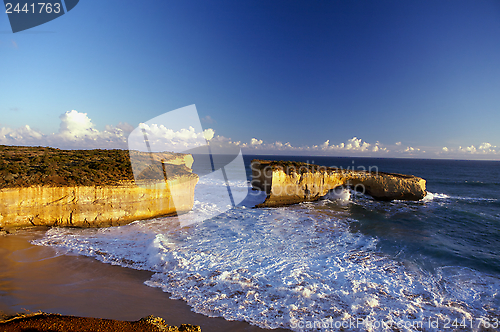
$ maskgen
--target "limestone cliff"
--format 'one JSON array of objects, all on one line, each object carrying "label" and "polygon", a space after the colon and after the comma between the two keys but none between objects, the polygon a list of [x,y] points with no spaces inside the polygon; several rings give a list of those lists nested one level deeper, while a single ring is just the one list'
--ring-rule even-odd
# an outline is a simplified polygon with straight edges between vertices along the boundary
[{"label": "limestone cliff", "polygon": [[354,188],[367,194],[378,200],[420,200],[426,195],[425,180],[416,176],[391,173],[356,171],[323,167],[303,163],[285,162],[276,162],[257,160],[253,160],[251,165],[252,171],[252,185],[254,189],[265,191],[267,195],[266,201],[258,206],[265,207],[278,206],[316,200],[325,195],[331,190],[341,186]]},{"label": "limestone cliff", "polygon": [[[0,167],[0,172],[12,174],[16,172],[13,180],[0,182],[0,228],[31,226],[62,226],[99,227],[121,225],[137,220],[181,213],[191,210],[194,202],[194,190],[198,180],[198,175],[192,173],[190,168],[193,162],[192,155],[165,153],[146,153],[131,151],[134,160],[148,166],[144,169],[162,177],[145,176],[134,181],[130,161],[127,162],[129,152],[121,150],[60,150],[48,148],[22,147],[4,147],[1,151],[4,155],[4,168]],[[162,175],[167,172],[168,179]]]},{"label": "limestone cliff", "polygon": [[101,227],[123,225],[136,220],[152,218],[160,216],[172,215],[191,210],[194,202],[194,191],[198,178],[195,174],[190,173],[186,177],[177,181],[169,181],[169,186],[166,187],[164,182],[151,183],[147,188],[141,187],[132,182],[116,186],[86,186],[64,187],[37,186],[22,188],[8,188],[0,190],[0,228],[27,226],[60,226]]}]

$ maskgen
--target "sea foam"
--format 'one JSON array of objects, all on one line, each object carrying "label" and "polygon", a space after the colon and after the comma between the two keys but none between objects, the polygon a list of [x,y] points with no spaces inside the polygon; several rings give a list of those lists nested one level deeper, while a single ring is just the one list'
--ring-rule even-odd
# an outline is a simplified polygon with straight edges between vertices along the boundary
[{"label": "sea foam", "polygon": [[[106,263],[156,272],[145,284],[158,287],[171,294],[172,298],[185,300],[196,312],[214,317],[219,316],[231,320],[241,320],[266,328],[284,327],[299,331],[310,330],[304,322],[319,321],[334,323],[360,319],[367,323],[352,330],[380,330],[367,322],[383,321],[387,323],[410,322],[404,330],[416,330],[420,321],[427,325],[430,318],[449,319],[500,315],[499,278],[470,269],[455,267],[443,267],[432,273],[411,262],[389,256],[378,249],[379,240],[375,237],[351,230],[351,224],[356,223],[346,208],[330,208],[328,201],[270,209],[251,209],[251,202],[220,214],[221,208],[216,202],[203,201],[203,190],[209,190],[212,184],[202,182],[197,193],[194,210],[190,215],[198,220],[183,228],[174,217],[139,221],[125,226],[101,229],[50,229],[43,238],[33,243],[55,247],[68,254],[85,255]],[[355,204],[368,207],[378,203],[366,198],[358,199]],[[408,207],[398,202],[384,205],[387,209]],[[432,200],[449,199],[443,194],[432,194]],[[240,183],[237,190],[248,190],[248,184]],[[427,208],[422,204],[411,208]],[[264,197],[256,195],[255,202]],[[327,327],[324,331],[339,329]],[[216,215],[208,219],[202,217]]]}]

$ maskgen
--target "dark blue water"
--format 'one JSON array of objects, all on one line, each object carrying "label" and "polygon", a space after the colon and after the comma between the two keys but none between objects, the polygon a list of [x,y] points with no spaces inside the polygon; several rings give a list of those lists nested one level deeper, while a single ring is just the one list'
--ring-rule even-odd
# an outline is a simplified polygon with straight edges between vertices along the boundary
[{"label": "dark blue water", "polygon": [[247,173],[251,179],[249,164],[252,159],[302,161],[324,166],[358,170],[369,169],[381,171],[415,175],[426,179],[427,190],[432,194],[433,198],[417,202],[387,202],[371,201],[369,197],[353,197],[354,204],[347,206],[353,221],[350,226],[351,232],[358,232],[379,238],[378,249],[399,259],[408,260],[431,272],[437,267],[448,266],[461,266],[496,275],[500,273],[500,161],[434,160],[402,159],[319,157],[291,156],[255,156],[247,155],[245,159]]}]

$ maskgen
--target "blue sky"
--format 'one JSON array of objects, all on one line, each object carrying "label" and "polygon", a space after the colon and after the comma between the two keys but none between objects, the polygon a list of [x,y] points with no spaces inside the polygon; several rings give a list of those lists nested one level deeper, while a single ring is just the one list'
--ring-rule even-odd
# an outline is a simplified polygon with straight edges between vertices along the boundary
[{"label": "blue sky", "polygon": [[[0,144],[50,145],[67,148],[84,146],[86,132],[99,146],[124,148],[121,138],[139,124],[168,111],[195,104],[204,127],[213,129],[216,135],[238,142],[246,151],[291,154],[359,155],[389,157],[500,159],[500,1],[167,1],[89,0],[80,2],[71,12],[40,26],[13,35],[6,13],[0,15]],[[63,136],[72,128],[75,138],[65,142]],[[95,138],[107,138],[101,145]]]}]

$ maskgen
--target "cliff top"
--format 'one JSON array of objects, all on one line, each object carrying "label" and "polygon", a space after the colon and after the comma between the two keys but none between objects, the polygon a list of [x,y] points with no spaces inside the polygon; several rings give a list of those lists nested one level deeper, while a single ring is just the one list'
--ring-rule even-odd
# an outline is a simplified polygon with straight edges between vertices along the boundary
[{"label": "cliff top", "polygon": [[[345,169],[334,167],[328,167],[309,163],[293,161],[287,161],[283,160],[277,161],[263,160],[255,159],[251,162],[257,162],[264,166],[264,167],[269,166],[274,170],[281,169],[288,175],[292,173],[296,173],[301,174],[305,173],[328,172],[353,172],[360,173],[369,171]],[[395,173],[391,173],[376,171],[371,171],[370,173],[382,174],[389,175],[401,178],[413,178],[416,176],[403,174]]]},{"label": "cliff top", "polygon": [[[99,149],[89,150],[64,150],[47,147],[28,147],[0,145],[0,188],[24,187],[37,185],[58,186],[69,186],[118,185],[124,182],[129,182],[134,180],[129,154],[129,150],[103,150]],[[169,153],[165,152],[157,154],[163,159],[173,159],[184,156],[183,154]],[[181,170],[190,171],[185,166],[173,165],[165,165],[169,168],[177,168]],[[143,155],[142,159],[150,158],[150,154],[134,151],[134,155]]]}]

